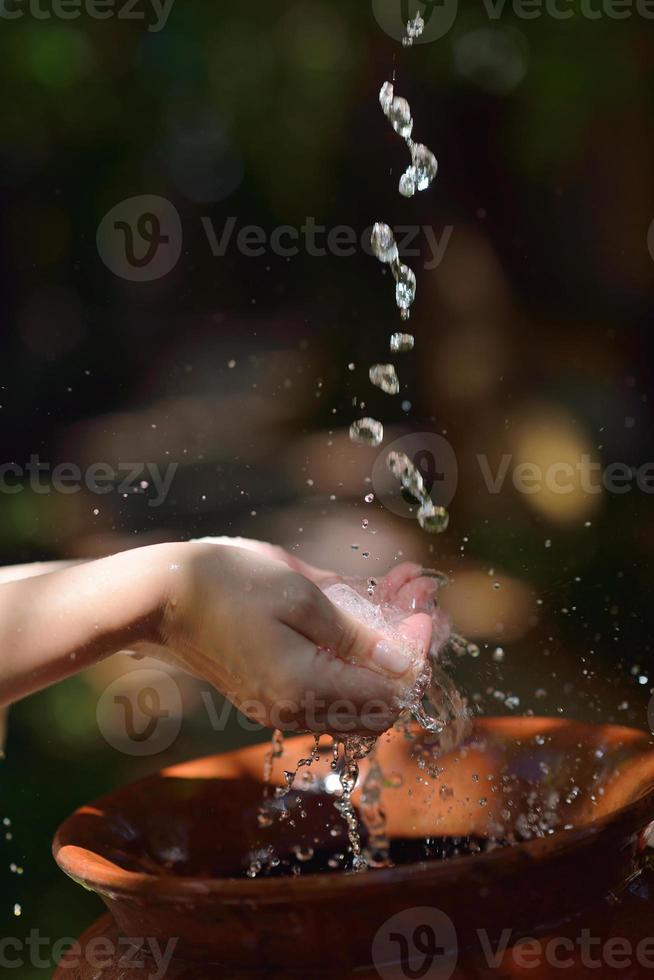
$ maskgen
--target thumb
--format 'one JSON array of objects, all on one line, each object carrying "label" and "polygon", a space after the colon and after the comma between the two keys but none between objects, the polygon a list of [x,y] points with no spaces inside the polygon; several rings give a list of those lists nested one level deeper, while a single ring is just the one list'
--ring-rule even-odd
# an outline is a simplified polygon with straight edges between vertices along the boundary
[{"label": "thumb", "polygon": [[431,618],[425,614],[413,615],[404,620],[394,629],[383,632],[340,607],[314,586],[304,580],[304,602],[284,603],[278,613],[280,620],[316,645],[348,663],[368,668],[389,676],[399,678],[422,667],[431,638]]},{"label": "thumb", "polygon": [[432,617],[425,613],[419,613],[411,616],[401,622],[397,628],[399,633],[419,650],[421,654],[421,660],[426,657],[431,644],[433,628],[433,624]]},{"label": "thumb", "polygon": [[432,628],[431,619],[427,614],[418,614],[410,617],[400,623],[394,632],[382,633],[361,622],[346,612],[335,607],[337,617],[341,626],[335,652],[342,659],[398,678],[421,667],[430,645]]}]

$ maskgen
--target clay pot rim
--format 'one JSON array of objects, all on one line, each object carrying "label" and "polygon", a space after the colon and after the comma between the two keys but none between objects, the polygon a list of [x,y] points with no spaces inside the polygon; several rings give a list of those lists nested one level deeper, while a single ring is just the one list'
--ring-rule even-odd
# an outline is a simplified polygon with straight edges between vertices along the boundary
[{"label": "clay pot rim", "polygon": [[[212,903],[218,895],[222,901],[241,902],[246,899],[264,901],[319,900],[324,889],[334,896],[345,890],[375,888],[419,877],[423,883],[433,877],[441,886],[450,878],[460,881],[462,868],[474,869],[477,885],[493,877],[495,865],[500,861],[506,873],[523,871],[528,864],[531,870],[554,854],[561,856],[584,841],[600,847],[602,837],[623,824],[625,832],[636,834],[643,831],[648,812],[654,819],[654,740],[649,737],[652,748],[651,783],[637,798],[599,818],[591,824],[527,841],[473,856],[465,855],[434,863],[415,862],[388,869],[377,869],[371,874],[346,873],[339,875],[324,873],[284,878],[203,878],[196,876],[158,875],[128,871],[87,848],[64,841],[74,839],[77,822],[85,815],[102,807],[117,791],[79,808],[59,826],[53,842],[53,855],[61,870],[76,882],[109,899],[147,900],[155,904],[178,903],[190,898],[196,906],[204,900]],[[543,717],[519,718],[476,718],[475,730],[482,734],[518,728],[517,722],[529,721],[534,732],[571,725],[604,729],[628,741],[647,740],[647,731],[616,725],[597,725],[565,719]],[[181,772],[231,753],[219,753],[167,767],[130,785],[146,784],[150,780]],[[259,744],[237,751],[246,752],[260,750]]]}]

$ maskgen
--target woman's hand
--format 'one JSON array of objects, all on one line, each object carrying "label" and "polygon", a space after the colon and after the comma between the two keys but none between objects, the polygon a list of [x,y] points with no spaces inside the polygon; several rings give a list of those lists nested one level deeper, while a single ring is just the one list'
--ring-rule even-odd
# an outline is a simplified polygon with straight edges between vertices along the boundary
[{"label": "woman's hand", "polygon": [[9,703],[125,649],[157,656],[209,681],[251,717],[266,725],[290,729],[372,734],[390,727],[422,669],[433,631],[430,605],[436,584],[421,577],[418,565],[400,565],[377,583],[377,596],[408,613],[384,636],[332,604],[320,589],[340,580],[336,574],[313,568],[273,546],[239,540],[219,539],[215,541],[156,545],[69,567],[25,569],[0,582],[0,705]]},{"label": "woman's hand", "polygon": [[[179,546],[180,564],[160,625],[160,655],[210,682],[253,719],[272,728],[375,734],[388,728],[400,711],[400,700],[409,692],[421,671],[431,639],[431,616],[415,611],[399,624],[394,639],[376,632],[333,605],[318,588],[340,580],[337,575],[312,568],[273,546],[236,539],[212,539]],[[418,566],[402,566],[379,584],[389,600],[397,599],[409,612],[425,604],[435,589],[419,577]]]}]

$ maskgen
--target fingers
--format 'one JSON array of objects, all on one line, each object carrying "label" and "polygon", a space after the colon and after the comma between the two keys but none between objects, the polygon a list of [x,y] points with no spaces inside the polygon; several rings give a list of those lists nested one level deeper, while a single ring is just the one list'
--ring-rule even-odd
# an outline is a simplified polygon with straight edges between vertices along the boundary
[{"label": "fingers", "polygon": [[266,684],[266,689],[276,695],[270,699],[265,723],[286,730],[328,731],[333,733],[375,735],[384,731],[392,725],[400,711],[399,697],[402,693],[402,686],[388,676],[344,661],[324,650],[319,650],[314,643],[289,628],[280,624],[276,649],[274,677]]},{"label": "fingers", "polygon": [[438,589],[438,584],[432,577],[422,577],[412,580],[401,587],[394,597],[393,603],[402,609],[410,611],[424,611],[432,609],[435,595]]},{"label": "fingers", "polygon": [[383,634],[367,626],[342,609],[332,605],[334,619],[339,624],[340,632],[336,653],[342,660],[386,673],[394,677],[402,677],[410,670],[416,658],[415,652],[410,643],[402,643],[399,638]]},{"label": "fingers", "polygon": [[424,613],[419,613],[408,618],[398,625],[398,631],[408,640],[421,652],[422,660],[426,656],[431,644],[432,632],[432,620],[431,616]]},{"label": "fingers", "polygon": [[329,651],[341,660],[399,677],[405,676],[417,659],[416,652],[410,642],[384,635],[368,626],[335,605],[314,586],[310,586],[310,591],[306,588],[300,592],[295,602],[288,602],[288,589],[286,593],[287,603],[278,612],[280,620],[314,643],[316,647]]},{"label": "fingers", "polygon": [[404,562],[394,568],[378,582],[376,593],[382,601],[393,602],[398,592],[407,584],[420,577],[422,570],[421,566],[415,563],[409,562]]},{"label": "fingers", "polygon": [[384,665],[380,671],[377,664],[373,670],[374,646],[370,661],[365,659],[369,649],[364,647],[364,655],[360,662],[348,663],[339,658],[330,658],[320,651],[310,660],[305,660],[314,684],[318,681],[320,689],[328,707],[324,718],[318,717],[315,730],[319,730],[321,722],[332,732],[349,732],[356,725],[356,732],[362,734],[378,734],[392,725],[406,700],[406,695],[418,677],[430,646],[432,631],[432,618],[425,614],[418,614],[408,618],[399,625],[398,631],[407,642],[411,664],[401,677],[396,676]]}]

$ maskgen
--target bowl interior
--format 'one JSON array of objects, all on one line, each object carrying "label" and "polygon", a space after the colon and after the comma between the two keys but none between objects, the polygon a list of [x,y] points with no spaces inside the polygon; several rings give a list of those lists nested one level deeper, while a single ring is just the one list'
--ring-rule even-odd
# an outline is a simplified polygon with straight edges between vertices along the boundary
[{"label": "bowl interior", "polygon": [[[585,829],[622,815],[654,793],[654,750],[651,738],[643,732],[612,726],[593,726],[560,719],[480,719],[464,744],[440,758],[430,737],[418,732],[386,734],[379,742],[376,755],[383,778],[383,802],[395,865],[455,858]],[[324,736],[319,761],[301,769],[289,793],[273,799],[269,826],[260,826],[258,818],[263,796],[263,771],[267,745],[185,763],[127,787],[77,811],[61,828],[55,842],[55,855],[64,871],[94,888],[132,876],[220,881],[244,879],[253,862],[261,864],[261,877],[335,875],[350,866],[344,820],[334,805],[340,793],[339,774],[332,769],[331,741]],[[283,756],[276,762],[273,783],[281,786],[284,770],[292,770],[309,752],[313,740],[301,737],[286,740]],[[364,759],[353,800],[359,812],[371,762]]]}]

